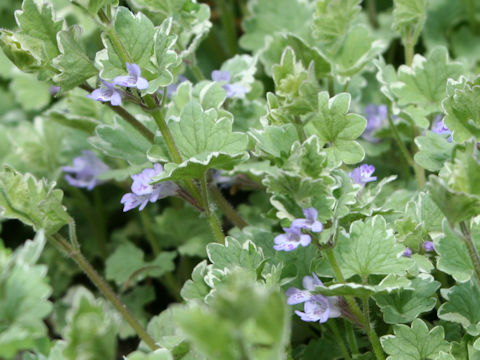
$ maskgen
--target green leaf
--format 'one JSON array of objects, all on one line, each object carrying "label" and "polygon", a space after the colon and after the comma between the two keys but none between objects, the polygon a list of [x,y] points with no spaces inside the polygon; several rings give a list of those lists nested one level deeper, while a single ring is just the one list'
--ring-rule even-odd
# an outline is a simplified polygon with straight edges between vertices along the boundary
[{"label": "green leaf", "polygon": [[69,27],[69,30],[60,31],[57,36],[60,55],[53,60],[53,63],[56,68],[60,70],[60,74],[54,76],[53,81],[61,87],[61,91],[67,91],[81,84],[91,77],[97,75],[98,71],[88,56],[81,41],[82,28],[76,25]]},{"label": "green leaf", "polygon": [[88,9],[91,14],[96,15],[101,8],[108,5],[118,6],[118,0],[89,0],[88,3]]},{"label": "green leaf", "polygon": [[80,358],[89,359],[100,359],[111,360],[115,359],[117,340],[116,324],[114,323],[111,311],[102,299],[97,299],[86,289],[82,287],[72,288],[67,296],[72,300],[72,306],[68,310],[66,315],[67,325],[62,334],[67,343],[66,347],[63,353],[66,359],[76,359]]},{"label": "green leaf", "polygon": [[444,329],[440,326],[435,327],[429,331],[427,326],[421,319],[417,319],[412,322],[411,328],[405,325],[394,325],[394,335],[386,335],[381,338],[381,342],[384,349],[390,356],[386,359],[393,360],[421,360],[431,358],[443,351],[449,353],[450,347],[449,343],[444,338]]},{"label": "green leaf", "polygon": [[425,136],[419,136],[415,138],[415,142],[419,149],[419,150],[414,157],[415,162],[424,168],[430,171],[437,171],[441,169],[446,161],[450,159],[454,148],[454,144],[448,142],[445,136],[428,131],[427,131]]},{"label": "green leaf", "polygon": [[454,224],[463,221],[479,214],[480,212],[480,196],[471,195],[466,193],[452,190],[441,178],[431,175],[426,187],[432,198],[436,204],[441,210],[450,223]]},{"label": "green leaf", "polygon": [[294,124],[286,124],[279,126],[267,125],[261,130],[251,129],[249,133],[255,140],[257,148],[262,152],[271,155],[275,159],[284,159],[289,156],[293,143],[298,140],[298,136]]},{"label": "green leaf", "polygon": [[211,290],[204,280],[208,273],[207,262],[202,260],[193,270],[192,275],[192,279],[185,282],[181,290],[180,295],[187,301],[194,299],[198,299],[203,300]]},{"label": "green leaf", "polygon": [[236,132],[232,132],[232,119],[222,116],[214,109],[203,110],[201,105],[195,101],[191,101],[185,107],[179,119],[170,119],[169,124],[170,129],[180,153],[185,160],[180,164],[169,163],[165,165],[163,174],[153,179],[155,181],[176,180],[180,179],[201,177],[208,168],[225,169],[231,169],[237,163],[248,158],[246,151],[248,143],[248,138],[246,134]]},{"label": "green leaf", "polygon": [[37,52],[40,46],[39,42],[32,44],[24,40],[24,36],[22,34],[3,29],[0,29],[0,46],[7,58],[21,70],[25,72],[35,72],[41,70],[41,59]]},{"label": "green leaf", "polygon": [[411,288],[398,290],[388,294],[375,294],[373,298],[379,307],[383,314],[384,321],[389,324],[408,323],[414,320],[420,314],[432,310],[435,306],[437,298],[435,294],[441,283],[434,280],[432,276],[427,274],[421,274],[411,281]]},{"label": "green leaf", "polygon": [[260,55],[260,60],[264,66],[265,71],[268,75],[272,76],[272,69],[273,65],[280,63],[283,52],[285,48],[290,47],[294,52],[305,68],[307,68],[313,60],[314,62],[316,78],[324,78],[330,71],[330,65],[322,54],[315,48],[308,45],[300,38],[292,34],[291,33],[276,33],[268,42],[265,50],[262,51]]},{"label": "green leaf", "polygon": [[173,360],[173,358],[171,354],[168,350],[164,349],[158,349],[153,352],[146,354],[142,352],[138,351],[136,351],[128,355],[125,359],[126,360]]},{"label": "green leaf", "polygon": [[264,47],[267,37],[279,32],[283,33],[288,32],[299,37],[299,38],[308,42],[311,37],[311,28],[312,21],[313,3],[305,0],[281,0],[274,2],[267,0],[249,1],[249,12],[251,15],[244,20],[243,27],[245,33],[240,40],[240,45],[245,49],[255,52]]},{"label": "green leaf", "polygon": [[449,61],[447,49],[443,47],[438,47],[431,51],[427,58],[416,54],[411,67],[403,65],[398,69],[397,82],[391,85],[391,90],[398,99],[398,105],[403,106],[410,104],[414,104],[423,108],[429,113],[442,112],[441,103],[446,94],[447,82],[448,78],[457,78],[463,73],[463,66],[459,63]]},{"label": "green leaf", "polygon": [[214,268],[222,270],[238,266],[245,270],[249,270],[250,272],[255,273],[264,260],[264,258],[262,250],[256,246],[250,240],[242,244],[237,240],[231,237],[227,237],[225,240],[225,244],[211,243],[207,246],[207,252],[209,260],[213,263]]},{"label": "green leaf", "polygon": [[426,19],[426,15],[428,3],[428,0],[394,0],[394,9],[393,14],[394,18],[393,25],[394,29],[399,32],[404,42],[408,39],[410,41],[415,44]]},{"label": "green leaf", "polygon": [[48,300],[51,295],[52,290],[48,283],[46,265],[35,265],[46,243],[44,231],[39,230],[33,241],[27,241],[12,254],[3,245],[0,240],[0,353],[0,358],[13,358],[21,350],[34,349],[37,340],[47,335],[47,328],[42,319],[47,317],[52,309],[52,305]]},{"label": "green leaf", "polygon": [[328,296],[353,296],[361,298],[364,297],[369,297],[376,294],[386,293],[390,293],[396,290],[404,288],[411,288],[410,282],[407,278],[389,275],[382,280],[378,285],[367,285],[355,283],[334,284],[329,286],[321,287],[317,288],[313,293]]},{"label": "green leaf", "polygon": [[392,230],[387,225],[385,219],[378,215],[368,219],[364,222],[360,221],[356,221],[351,224],[349,233],[341,233],[334,251],[341,269],[346,279],[354,275],[360,275],[363,279],[372,274],[392,274],[403,275],[410,265],[412,260],[400,256],[404,249],[404,247],[396,242]]},{"label": "green leaf", "polygon": [[41,41],[43,45],[42,58],[49,62],[60,53],[57,46],[57,34],[63,27],[63,21],[57,21],[55,20],[52,8],[48,3],[42,3],[40,4],[33,0],[24,0],[22,4],[22,10],[15,11],[15,16],[22,33],[36,39]]},{"label": "green leaf", "polygon": [[12,168],[4,166],[0,173],[0,202],[1,216],[8,218],[18,219],[28,225],[33,226],[35,230],[44,229],[47,236],[56,232],[70,221],[70,217],[62,204],[63,192],[54,188],[55,184],[49,184],[44,180],[37,181],[31,174],[22,175]]},{"label": "green leaf", "polygon": [[322,146],[329,144],[325,150],[331,162],[336,163],[342,161],[348,164],[353,164],[361,161],[364,157],[364,149],[354,140],[362,134],[366,126],[366,119],[361,116],[356,114],[348,113],[351,99],[350,94],[346,93],[339,94],[330,99],[327,91],[318,94],[318,112],[313,115],[310,121],[307,125],[308,132],[317,135]]},{"label": "green leaf", "polygon": [[[439,256],[437,259],[437,268],[442,271],[452,275],[456,281],[461,282],[469,281],[473,275],[474,269],[467,247],[463,239],[456,233],[452,231],[447,221],[444,221],[443,226],[444,235],[434,240],[435,249]],[[472,237],[475,247],[480,250],[480,225],[477,218],[477,220],[472,221]]]},{"label": "green leaf", "polygon": [[[214,241],[210,228],[205,220],[200,217],[200,213],[189,207],[179,208],[181,209],[166,208],[163,213],[155,218],[155,225],[153,229],[162,246],[168,248],[173,246],[177,247],[178,251],[181,255],[206,257],[206,245],[210,242]],[[176,220],[181,217],[182,223]]]},{"label": "green leaf", "polygon": [[445,112],[446,112],[445,123],[452,132],[452,136],[456,143],[460,143],[473,136],[480,142],[480,108],[479,104],[480,94],[480,76],[471,81],[463,76],[457,81],[450,79],[447,84],[447,96],[442,104]]},{"label": "green leaf", "polygon": [[477,336],[480,335],[480,289],[476,281],[473,279],[467,282],[458,284],[449,289],[442,290],[442,295],[447,301],[446,303],[442,304],[438,310],[438,317],[441,319],[461,324],[468,333],[473,336]]},{"label": "green leaf", "polygon": [[290,323],[289,325],[290,314],[283,295],[277,290],[258,283],[249,275],[234,269],[228,276],[225,283],[218,287],[213,298],[209,301],[209,305],[191,303],[187,306],[179,309],[175,317],[182,331],[197,349],[208,358],[219,358],[227,360],[239,359],[241,354],[247,352],[254,359],[262,360],[283,358],[289,337]]},{"label": "green leaf", "polygon": [[95,136],[88,139],[89,143],[109,156],[126,160],[133,164],[143,164],[147,162],[147,151],[151,148],[151,143],[131,125],[120,117],[116,116],[113,125],[100,125],[96,127]]},{"label": "green leaf", "polygon": [[160,277],[164,274],[173,270],[175,268],[173,261],[176,256],[175,252],[162,252],[153,260],[149,262],[144,261],[144,252],[134,245],[129,243],[118,246],[113,254],[109,256],[106,262],[106,279],[115,281],[116,285],[123,285],[127,283],[131,284],[140,281],[148,276]]},{"label": "green leaf", "polygon": [[22,107],[25,111],[31,111],[40,110],[50,103],[51,98],[50,91],[50,86],[48,83],[37,80],[33,75],[15,71],[13,73],[12,80],[9,87],[11,92],[14,94],[16,100]]},{"label": "green leaf", "polygon": [[173,82],[174,78],[172,71],[181,64],[181,60],[175,51],[175,46],[177,39],[176,35],[171,34],[172,23],[172,19],[170,18],[164,21],[160,26],[156,28],[154,40],[154,49],[153,62],[155,67],[155,71],[158,76],[150,81],[149,85],[148,92],[153,92],[157,90],[159,86],[165,87],[169,85]]},{"label": "green leaf", "polygon": [[[144,14],[140,13],[134,14],[124,7],[118,7],[113,22],[113,27],[118,39],[123,45],[123,49],[129,58],[130,62],[138,65],[143,69],[150,64],[150,59],[153,53],[153,47],[154,43],[152,40],[155,34],[154,24]],[[119,53],[119,49],[115,47],[110,38],[104,33],[102,37],[105,49],[98,52],[96,56],[96,61],[101,67],[100,77],[106,79],[112,79],[116,76],[126,74],[126,66],[123,54]]]}]

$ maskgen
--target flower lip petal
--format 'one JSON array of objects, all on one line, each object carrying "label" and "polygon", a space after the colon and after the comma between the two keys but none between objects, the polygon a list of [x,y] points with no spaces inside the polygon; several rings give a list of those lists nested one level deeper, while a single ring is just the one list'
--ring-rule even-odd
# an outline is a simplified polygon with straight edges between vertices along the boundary
[{"label": "flower lip petal", "polygon": [[215,70],[211,72],[211,77],[213,81],[218,82],[224,81],[228,83],[229,81],[230,83],[231,75],[229,71],[225,71]]},{"label": "flower lip petal", "polygon": [[137,89],[142,90],[147,89],[149,85],[149,81],[142,77],[138,77],[136,84]]},{"label": "flower lip petal", "polygon": [[309,300],[312,296],[312,295],[309,291],[305,290],[301,290],[297,288],[292,287],[287,290],[286,294],[288,298],[287,299],[287,304],[289,305],[293,305],[302,303]]}]

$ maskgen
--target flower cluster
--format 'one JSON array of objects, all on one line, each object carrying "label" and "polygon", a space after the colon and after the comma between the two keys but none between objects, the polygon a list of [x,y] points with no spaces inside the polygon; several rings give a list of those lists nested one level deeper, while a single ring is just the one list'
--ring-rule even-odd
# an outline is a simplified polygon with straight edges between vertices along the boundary
[{"label": "flower cluster", "polygon": [[[425,252],[432,252],[436,249],[434,249],[434,245],[432,241],[425,241],[422,243],[422,247]],[[411,249],[412,248],[407,247],[406,248],[402,254],[402,256],[407,257],[411,257],[413,253]]]},{"label": "flower cluster", "polygon": [[335,296],[331,296],[327,297],[320,294],[313,294],[312,292],[318,287],[323,287],[323,283],[314,272],[313,277],[309,276],[305,276],[302,282],[304,289],[304,291],[294,287],[289,288],[286,293],[287,297],[287,303],[290,305],[304,303],[304,312],[298,311],[294,311],[303,321],[325,323],[330,318],[341,317],[341,311],[339,305],[339,299]]},{"label": "flower cluster", "polygon": [[163,168],[161,164],[155,164],[153,168],[144,169],[140,174],[132,175],[131,177],[133,181],[131,188],[132,193],[127,193],[122,197],[121,202],[124,206],[123,212],[128,211],[139,206],[139,210],[142,211],[149,202],[153,203],[160,199],[170,196],[176,195],[178,191],[178,186],[174,183],[169,181],[156,184],[151,184],[153,178],[163,172]]},{"label": "flower cluster", "polygon": [[299,246],[307,246],[311,243],[311,239],[310,235],[301,233],[301,229],[305,229],[317,233],[321,232],[323,229],[322,223],[317,220],[318,214],[317,210],[314,208],[303,209],[303,211],[305,218],[299,219],[294,219],[291,224],[290,228],[282,228],[286,232],[283,234],[277,235],[274,240],[274,249],[278,251],[291,251],[295,249]]},{"label": "flower cluster", "polygon": [[216,70],[211,73],[212,80],[216,82],[223,83],[223,87],[226,92],[227,99],[232,97],[244,95],[248,91],[243,85],[237,84],[230,84],[231,79],[231,75],[229,71],[222,71]]},{"label": "flower cluster", "polygon": [[[65,175],[65,178],[70,185],[75,187],[84,188],[91,190],[96,186],[102,183],[98,178],[98,176],[108,170],[110,168],[105,164],[92,152],[88,150],[84,150],[81,156],[78,156],[73,159],[73,166],[67,166],[63,167],[63,171],[69,174]],[[74,176],[70,175],[74,173]]]},{"label": "flower cluster", "polygon": [[91,94],[86,94],[87,97],[97,101],[106,102],[110,102],[112,106],[117,106],[122,104],[122,93],[119,89],[115,88],[116,85],[124,87],[130,87],[142,90],[148,88],[149,84],[147,80],[141,76],[141,68],[136,64],[125,63],[129,75],[122,76],[118,76],[113,79],[113,84],[102,79],[101,80],[102,84],[100,88],[94,90]]},{"label": "flower cluster", "polygon": [[363,187],[366,183],[370,182],[378,180],[377,179],[377,177],[371,175],[375,172],[375,168],[373,165],[363,164],[361,166],[354,169],[349,173],[349,175],[355,183],[362,186]]}]

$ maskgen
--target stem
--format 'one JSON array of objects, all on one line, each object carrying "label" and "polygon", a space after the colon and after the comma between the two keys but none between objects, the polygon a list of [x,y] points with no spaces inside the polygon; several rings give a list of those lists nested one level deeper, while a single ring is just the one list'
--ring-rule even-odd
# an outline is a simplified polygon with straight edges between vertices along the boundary
[{"label": "stem", "polygon": [[418,187],[423,188],[426,181],[425,176],[424,169],[417,164],[415,162],[411,156],[403,141],[402,141],[400,136],[394,123],[393,122],[391,114],[391,108],[389,104],[387,107],[387,118],[395,140],[403,156],[409,165],[413,167],[417,181]]},{"label": "stem", "polygon": [[161,133],[166,145],[170,155],[175,163],[180,164],[182,160],[180,153],[176,145],[172,135],[164,118],[163,110],[157,109],[157,105],[155,101],[151,95],[147,95],[144,99],[146,104],[149,108],[154,109],[151,113]]},{"label": "stem", "polygon": [[379,359],[384,359],[384,354],[378,337],[375,331],[371,326],[370,322],[369,307],[369,299],[370,298],[366,297],[362,299],[364,314],[366,322],[366,328],[368,337],[372,345],[375,354],[378,360]]},{"label": "stem", "polygon": [[108,284],[97,272],[82,254],[80,251],[73,251],[73,249],[61,235],[57,233],[51,236],[51,240],[59,246],[64,249],[68,256],[70,256],[90,279],[104,296],[108,299],[135,331],[140,338],[148,345],[151,350],[154,350],[159,348],[155,341],[147,332],[116,295]]},{"label": "stem", "polygon": [[329,97],[333,97],[335,95],[334,82],[333,77],[329,76],[327,80],[328,84],[328,89]]},{"label": "stem", "polygon": [[[154,134],[146,127],[140,122],[129,112],[121,106],[114,106],[109,103],[103,103],[108,106],[115,112],[119,115],[131,125],[150,142],[153,143],[154,141]],[[88,84],[85,83],[78,86],[88,92],[92,92],[94,89]]]},{"label": "stem", "polygon": [[235,20],[233,16],[231,11],[232,9],[230,4],[227,4],[227,0],[216,0],[220,13],[222,26],[225,33],[229,53],[229,57],[231,57],[237,53],[238,53],[237,37],[235,25]]},{"label": "stem", "polygon": [[348,360],[352,359],[349,353],[343,338],[342,337],[338,329],[337,325],[335,321],[329,321],[328,324],[332,331],[336,339],[344,358],[344,359]]},{"label": "stem", "polygon": [[[383,360],[385,359],[383,351],[381,347],[380,342],[376,333],[374,329],[370,325],[369,318],[367,318],[358,305],[355,300],[352,296],[344,296],[345,300],[349,306],[352,312],[363,325],[371,344],[377,360]],[[332,268],[334,272],[337,282],[341,283],[345,283],[345,280],[336,259],[333,249],[326,249],[325,252]]]},{"label": "stem", "polygon": [[464,241],[467,247],[468,252],[473,265],[477,281],[480,285],[480,257],[478,253],[472,240],[471,234],[469,229],[464,221],[462,221],[459,223],[461,231],[462,232]]},{"label": "stem", "polygon": [[149,216],[146,212],[141,211],[139,212],[140,216],[141,222],[147,238],[154,254],[156,256],[161,253],[161,249],[152,231],[151,230],[151,222]]},{"label": "stem", "polygon": [[215,184],[212,184],[209,189],[210,189],[210,194],[213,199],[222,211],[233,224],[240,229],[242,229],[249,225],[241,216],[232,206],[225,198],[221,192]]},{"label": "stem", "polygon": [[197,81],[201,81],[205,79],[204,75],[203,74],[197,64],[192,61],[190,64],[190,67],[192,72],[194,76]]},{"label": "stem", "polygon": [[352,351],[352,355],[355,355],[359,353],[359,351],[357,341],[352,324],[348,321],[345,320],[344,323],[346,331],[349,344]]},{"label": "stem", "polygon": [[208,191],[207,187],[206,172],[201,178],[201,192],[202,204],[205,210],[205,215],[206,215],[213,234],[217,242],[223,244],[225,239],[225,235],[224,235],[217,217],[210,209],[208,198]]},{"label": "stem", "polygon": [[377,17],[377,13],[376,9],[375,0],[367,0],[367,12],[370,24],[371,24],[373,28],[378,29],[379,27],[379,25]]}]

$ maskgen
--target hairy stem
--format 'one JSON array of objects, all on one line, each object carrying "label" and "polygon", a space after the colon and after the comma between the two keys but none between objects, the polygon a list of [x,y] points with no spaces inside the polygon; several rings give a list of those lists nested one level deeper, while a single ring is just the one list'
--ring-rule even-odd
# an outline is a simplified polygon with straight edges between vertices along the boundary
[{"label": "hairy stem", "polygon": [[210,194],[212,198],[222,211],[233,224],[240,229],[242,229],[248,225],[247,223],[241,216],[233,207],[223,195],[218,187],[214,184],[212,184],[209,189],[210,189]]},{"label": "hairy stem", "polygon": [[342,337],[337,326],[336,322],[332,319],[332,321],[329,321],[328,324],[333,333],[336,340],[339,346],[343,356],[345,360],[350,360],[352,359],[348,351],[348,349],[343,338]]},{"label": "hairy stem", "polygon": [[235,19],[232,13],[232,5],[229,1],[225,0],[216,0],[216,2],[220,12],[222,26],[225,33],[229,54],[229,58],[239,52],[237,41],[237,36],[236,32]]},{"label": "hairy stem", "polygon": [[207,218],[212,232],[217,242],[223,244],[225,239],[225,235],[224,235],[219,221],[214,212],[211,212],[208,197],[208,190],[207,186],[206,173],[201,178],[201,195],[203,208],[205,209],[205,215]]},{"label": "hairy stem", "polygon": [[378,29],[379,27],[379,25],[377,15],[375,0],[367,0],[367,13],[369,21],[373,28]]},{"label": "hairy stem", "polygon": [[97,272],[83,255],[80,251],[74,251],[70,244],[58,233],[51,236],[50,240],[52,240],[56,245],[64,250],[68,256],[70,256],[95,285],[98,289],[112,304],[135,331],[140,338],[144,341],[151,350],[154,350],[159,348],[155,341],[147,332],[117,296],[108,284]]},{"label": "hairy stem", "polygon": [[351,322],[345,320],[344,323],[347,335],[348,340],[352,354],[353,355],[359,354],[359,351],[357,341],[352,323],[349,323]]},{"label": "hairy stem", "polygon": [[459,224],[463,237],[463,239],[467,247],[468,252],[473,265],[476,278],[477,282],[480,286],[480,257],[474,244],[472,240],[471,234],[469,229],[465,222],[461,221]]}]

